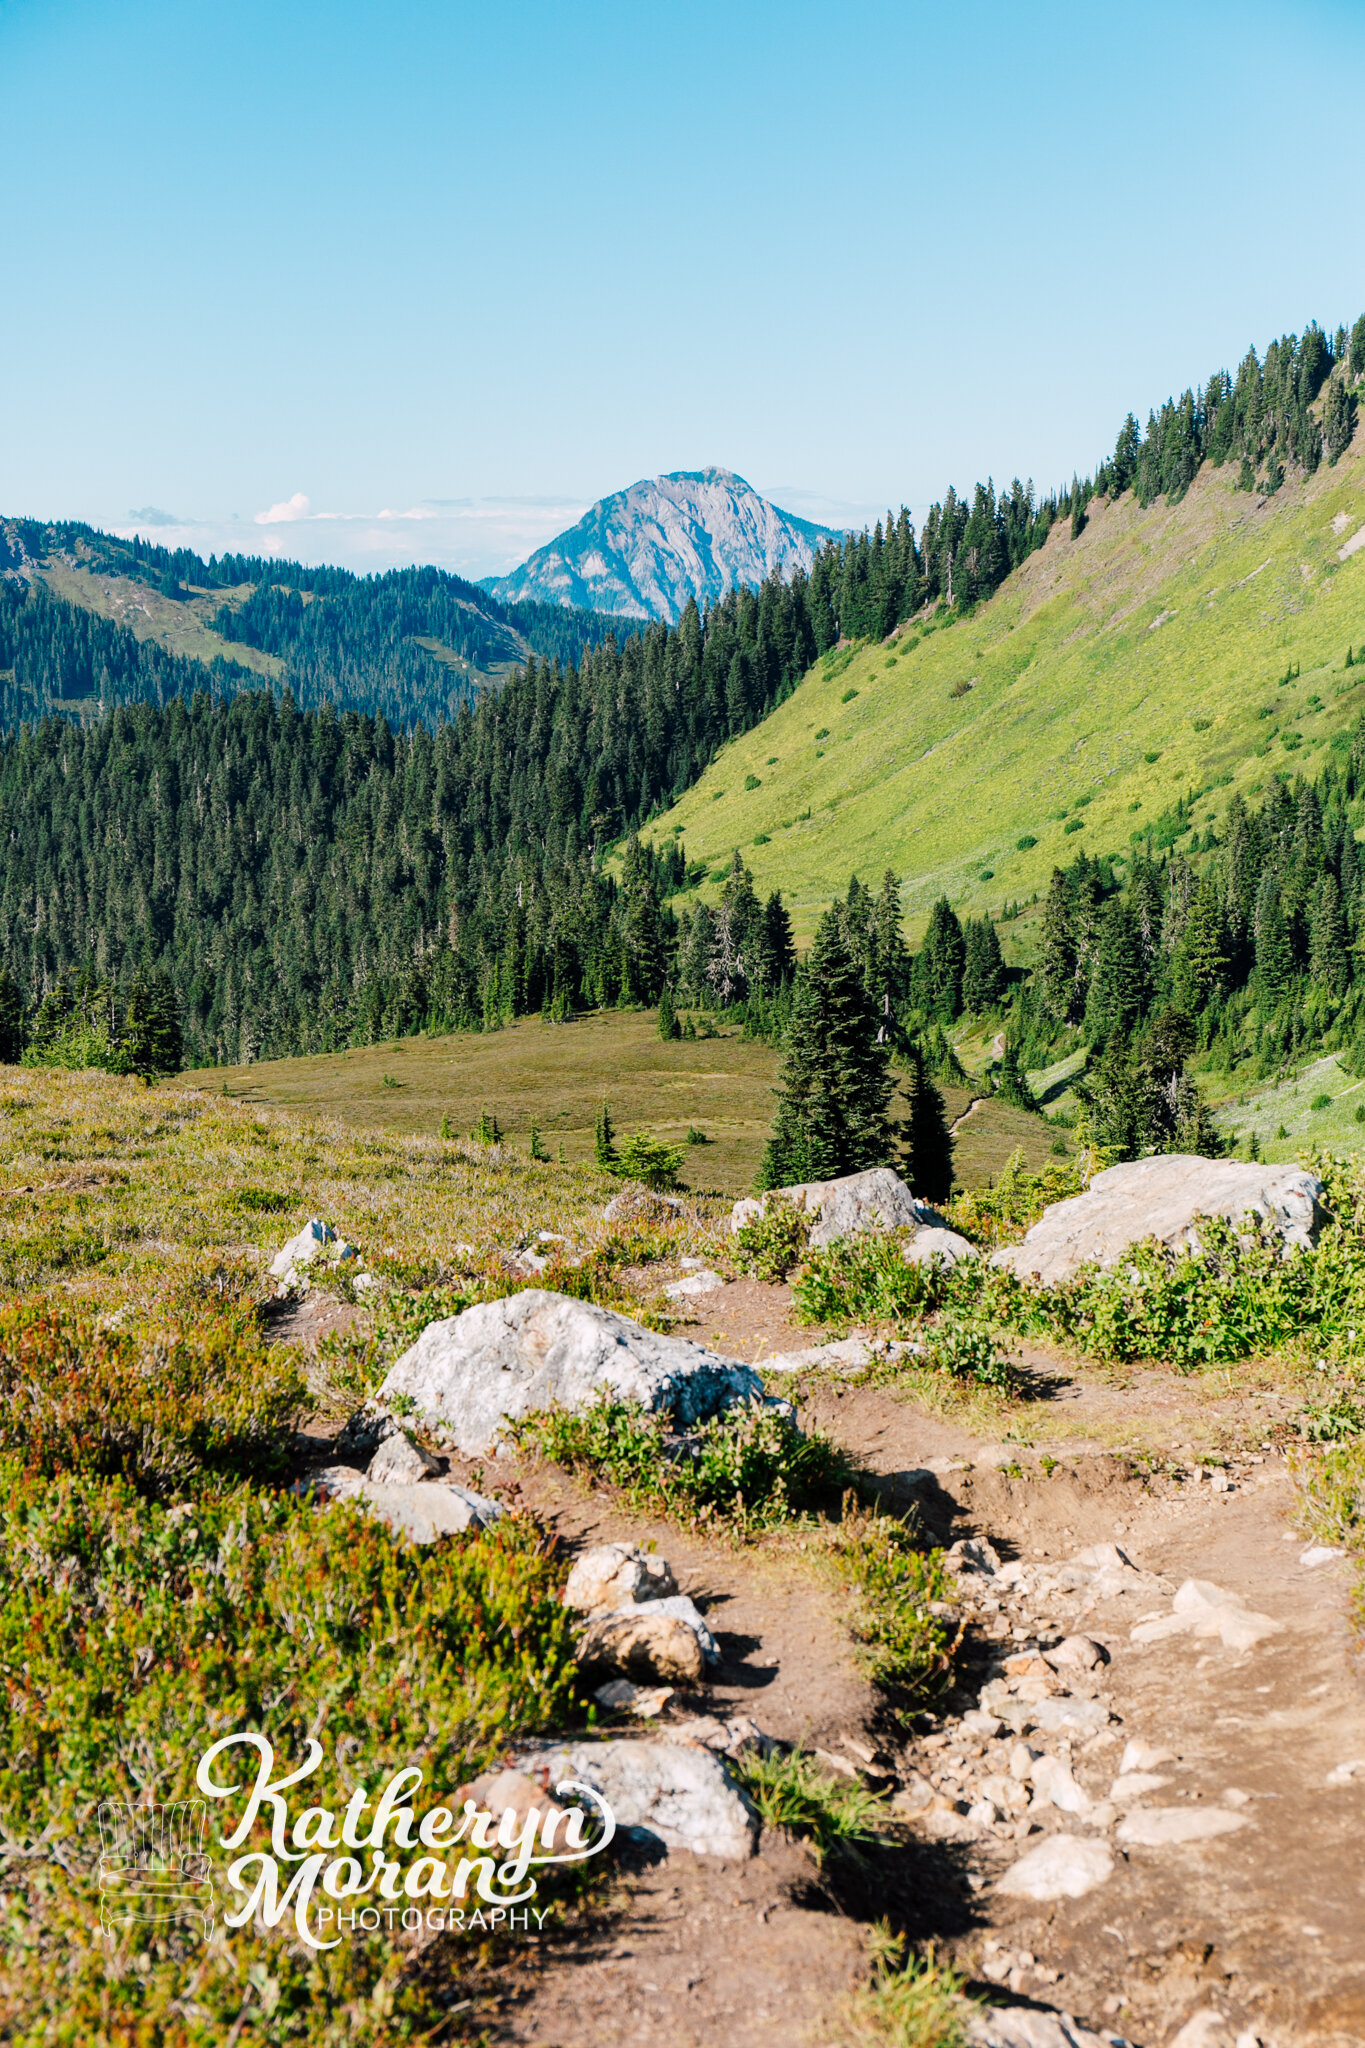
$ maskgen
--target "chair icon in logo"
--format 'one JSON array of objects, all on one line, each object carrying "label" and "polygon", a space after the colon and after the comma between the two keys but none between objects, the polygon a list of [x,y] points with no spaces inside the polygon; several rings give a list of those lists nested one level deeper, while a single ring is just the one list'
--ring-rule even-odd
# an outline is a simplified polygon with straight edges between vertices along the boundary
[{"label": "chair icon in logo", "polygon": [[204,1800],[137,1806],[116,1802],[102,1802],[98,1810],[102,1850],[99,1867],[101,1926],[111,1933],[148,1923],[198,1925],[206,1939],[213,1929],[214,1898],[208,1860],[203,1845],[207,1817]]}]

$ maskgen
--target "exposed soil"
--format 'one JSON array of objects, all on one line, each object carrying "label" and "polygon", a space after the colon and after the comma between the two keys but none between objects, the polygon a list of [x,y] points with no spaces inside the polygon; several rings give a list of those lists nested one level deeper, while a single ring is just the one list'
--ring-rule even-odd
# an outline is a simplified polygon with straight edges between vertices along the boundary
[{"label": "exposed soil", "polygon": [[[652,1540],[705,1611],[725,1655],[710,1698],[677,1702],[680,1712],[749,1713],[767,1733],[839,1754],[848,1737],[889,1751],[903,1792],[891,1839],[861,1866],[817,1865],[804,1846],[767,1834],[750,1864],[626,1852],[611,1903],[555,1941],[527,1944],[474,2015],[493,2041],[573,2048],[647,2040],[657,2048],[767,2048],[840,2035],[839,2005],[867,1971],[866,1929],[883,1916],[947,1954],[981,1997],[1065,2012],[1155,2048],[1205,2008],[1272,2048],[1365,2043],[1365,1864],[1358,1849],[1365,1785],[1365,1704],[1344,1559],[1305,1563],[1287,1468],[1272,1443],[1273,1397],[1147,1371],[1114,1383],[1039,1350],[1024,1357],[1043,1394],[1034,1444],[990,1442],[876,1385],[816,1380],[805,1412],[862,1459],[897,1507],[917,1506],[936,1541],[985,1535],[1002,1558],[1047,1571],[1091,1545],[1116,1543],[1142,1575],[1140,1593],[1007,1596],[995,1581],[963,1577],[977,1603],[957,1691],[933,1718],[898,1722],[857,1669],[835,1586],[815,1559],[780,1545],[741,1549],[629,1514],[550,1468],[500,1460],[464,1475],[519,1494],[567,1544]],[[1043,1692],[1097,1699],[1113,1718],[1097,1735],[1023,1738],[1068,1764],[1091,1808],[1079,1816],[1037,1804],[1020,1820],[969,1818],[974,1778],[996,1766],[960,1720],[1018,1652]],[[791,1323],[789,1290],[742,1281],[698,1301],[691,1335],[750,1359],[813,1341]],[[1136,1806],[1235,1815],[1218,1837],[1153,1848],[1122,1839],[1126,1806],[1108,1797],[1130,1739],[1172,1753]],[[1083,1896],[1039,1903],[996,1889],[1011,1864],[1056,1833],[1109,1844],[1113,1872]],[[1213,1582],[1278,1626],[1248,1649],[1187,1633],[1134,1641],[1144,1615],[1170,1616],[1173,1590],[1189,1579]],[[1053,1673],[1037,1652],[1078,1628],[1101,1645],[1110,1660],[1075,1678]],[[1220,1447],[1228,1462],[1213,1478],[1199,1477],[1193,1450]],[[1137,1459],[1111,1449],[1118,1435],[1162,1453]],[[1328,1775],[1360,1759],[1361,1771],[1329,1786]]]}]

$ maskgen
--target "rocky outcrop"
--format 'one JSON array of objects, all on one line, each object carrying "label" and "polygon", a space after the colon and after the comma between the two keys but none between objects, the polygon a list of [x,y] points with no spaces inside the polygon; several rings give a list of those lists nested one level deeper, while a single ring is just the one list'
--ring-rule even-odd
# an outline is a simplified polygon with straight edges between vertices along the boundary
[{"label": "rocky outcrop", "polygon": [[470,1456],[492,1451],[508,1421],[553,1406],[580,1413],[606,1394],[632,1401],[651,1411],[669,1410],[683,1430],[739,1401],[763,1398],[763,1383],[752,1369],[681,1338],[659,1335],[612,1311],[548,1290],[530,1289],[431,1324],[389,1372],[376,1397],[380,1409],[396,1395],[406,1395],[435,1438]]},{"label": "rocky outcrop", "polygon": [[610,1809],[619,1830],[628,1830],[667,1849],[744,1861],[755,1853],[761,1824],[756,1809],[732,1779],[722,1760],[706,1748],[623,1739],[566,1745],[540,1744],[519,1753],[514,1766],[553,1792],[558,1784],[577,1779],[598,1791]]},{"label": "rocky outcrop", "polygon": [[1095,1175],[1085,1193],[1050,1206],[1019,1244],[994,1252],[992,1263],[1047,1285],[1061,1285],[1085,1265],[1112,1266],[1134,1246],[1153,1237],[1172,1248],[1197,1244],[1197,1217],[1222,1217],[1236,1225],[1251,1216],[1275,1229],[1287,1250],[1312,1246],[1325,1219],[1322,1182],[1297,1165],[1278,1166],[1169,1154],[1116,1165]]},{"label": "rocky outcrop", "polygon": [[[960,1259],[976,1257],[975,1247],[951,1228],[933,1207],[916,1199],[907,1185],[887,1166],[826,1181],[798,1184],[775,1191],[810,1218],[809,1243],[817,1248],[861,1231],[878,1230],[902,1233],[902,1252],[907,1261],[918,1263],[937,1257],[950,1266]],[[744,1223],[765,1214],[768,1196],[744,1198],[732,1207],[730,1229],[737,1232]]]}]

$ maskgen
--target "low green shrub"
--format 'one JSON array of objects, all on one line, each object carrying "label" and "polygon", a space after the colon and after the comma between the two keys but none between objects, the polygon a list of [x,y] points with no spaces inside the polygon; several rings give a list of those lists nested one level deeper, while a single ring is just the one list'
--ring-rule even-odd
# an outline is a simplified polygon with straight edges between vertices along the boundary
[{"label": "low green shrub", "polygon": [[1081,1162],[1045,1166],[1040,1172],[1031,1172],[1025,1167],[1022,1148],[1016,1148],[995,1181],[989,1187],[964,1191],[952,1198],[945,1213],[953,1227],[983,1249],[1018,1241],[1049,1205],[1081,1192],[1086,1183],[1086,1170]]},{"label": "low green shrub", "polygon": [[871,1510],[857,1510],[850,1500],[833,1539],[833,1560],[854,1598],[849,1621],[863,1667],[873,1681],[907,1695],[928,1696],[941,1687],[950,1673],[960,1634],[951,1621],[951,1590],[939,1550],[924,1550],[912,1529],[896,1518]]},{"label": "low green shrub", "polygon": [[962,1982],[948,1967],[937,1962],[931,1950],[923,1956],[908,1951],[906,1936],[893,1932],[885,1920],[874,1929],[872,1981],[854,1993],[846,2005],[844,2016],[848,2048],[963,2048],[972,2007],[962,1993]]},{"label": "low green shrub", "polygon": [[737,1262],[749,1273],[767,1282],[780,1282],[805,1258],[809,1242],[809,1219],[790,1200],[775,1191],[766,1196],[762,1211],[745,1222],[735,1234],[734,1245]]},{"label": "low green shrub", "polygon": [[792,1288],[798,1320],[821,1324],[860,1320],[895,1322],[914,1320],[935,1310],[943,1299],[949,1271],[941,1262],[914,1264],[904,1260],[901,1242],[892,1232],[871,1232],[839,1240],[811,1252]]},{"label": "low green shrub", "polygon": [[284,1475],[293,1453],[291,1435],[307,1395],[306,1383],[287,1349],[270,1346],[247,1315],[226,1313],[182,1326],[147,1330],[104,1326],[74,1307],[47,1299],[16,1302],[0,1310],[0,1456],[15,1456],[28,1470],[48,1478],[67,1472],[128,1479],[142,1494],[163,1498],[216,1478],[276,1479]]},{"label": "low green shrub", "polygon": [[1013,1386],[1017,1376],[1012,1365],[989,1332],[982,1327],[954,1320],[945,1320],[933,1330],[928,1346],[929,1358],[934,1367],[954,1377],[1009,1391]]},{"label": "low green shrub", "polygon": [[845,1454],[819,1431],[803,1433],[791,1417],[758,1401],[738,1405],[700,1425],[687,1442],[679,1442],[668,1414],[652,1414],[631,1403],[607,1396],[580,1415],[552,1409],[525,1418],[516,1428],[517,1439],[571,1471],[602,1480],[620,1489],[633,1505],[656,1508],[686,1523],[720,1522],[748,1532],[779,1524],[796,1514],[834,1502],[855,1477]]},{"label": "low green shrub", "polygon": [[647,1132],[634,1132],[621,1139],[614,1171],[623,1178],[636,1181],[656,1191],[668,1191],[679,1187],[679,1171],[684,1155],[683,1147],[675,1147]]},{"label": "low green shrub", "polygon": [[561,1572],[529,1523],[512,1518],[481,1535],[419,1551],[348,1504],[327,1509],[238,1487],[175,1510],[145,1501],[125,1481],[25,1475],[16,1462],[0,1468],[0,1658],[9,1680],[0,1695],[0,1828],[15,1847],[0,1876],[0,2035],[25,2047],[216,2048],[249,2016],[245,2039],[269,2048],[333,2048],[344,2039],[395,2047],[447,2024],[446,2001],[465,1966],[460,1936],[437,1938],[418,1973],[401,1943],[349,1939],[329,1955],[304,1952],[287,1916],[273,1935],[247,1928],[209,1942],[177,1926],[108,1941],[99,1930],[97,1803],[194,1798],[197,1759],[224,1732],[247,1727],[267,1735],[280,1758],[302,1759],[308,1734],[322,1741],[326,1758],[306,1797],[339,1813],[357,1782],[374,1789],[409,1763],[425,1770],[423,1797],[467,1783],[517,1736],[551,1729],[575,1711],[572,1626],[557,1597]]},{"label": "low green shrub", "polygon": [[890,1817],[885,1802],[856,1782],[836,1777],[803,1751],[743,1755],[734,1766],[736,1776],[758,1810],[765,1827],[782,1829],[809,1842],[818,1864],[833,1853],[848,1852],[877,1839]]}]

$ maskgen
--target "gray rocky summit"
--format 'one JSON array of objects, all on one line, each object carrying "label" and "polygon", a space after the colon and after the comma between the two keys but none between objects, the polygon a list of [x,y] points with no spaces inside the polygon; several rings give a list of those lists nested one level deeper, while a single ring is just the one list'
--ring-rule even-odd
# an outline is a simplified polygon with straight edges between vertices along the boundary
[{"label": "gray rocky summit", "polygon": [[775,570],[789,576],[797,568],[808,570],[828,530],[780,510],[731,471],[713,467],[643,480],[598,502],[574,525],[505,577],[486,580],[485,587],[503,601],[532,600],[676,622],[691,598],[701,604],[721,597],[736,584],[756,586]]}]

